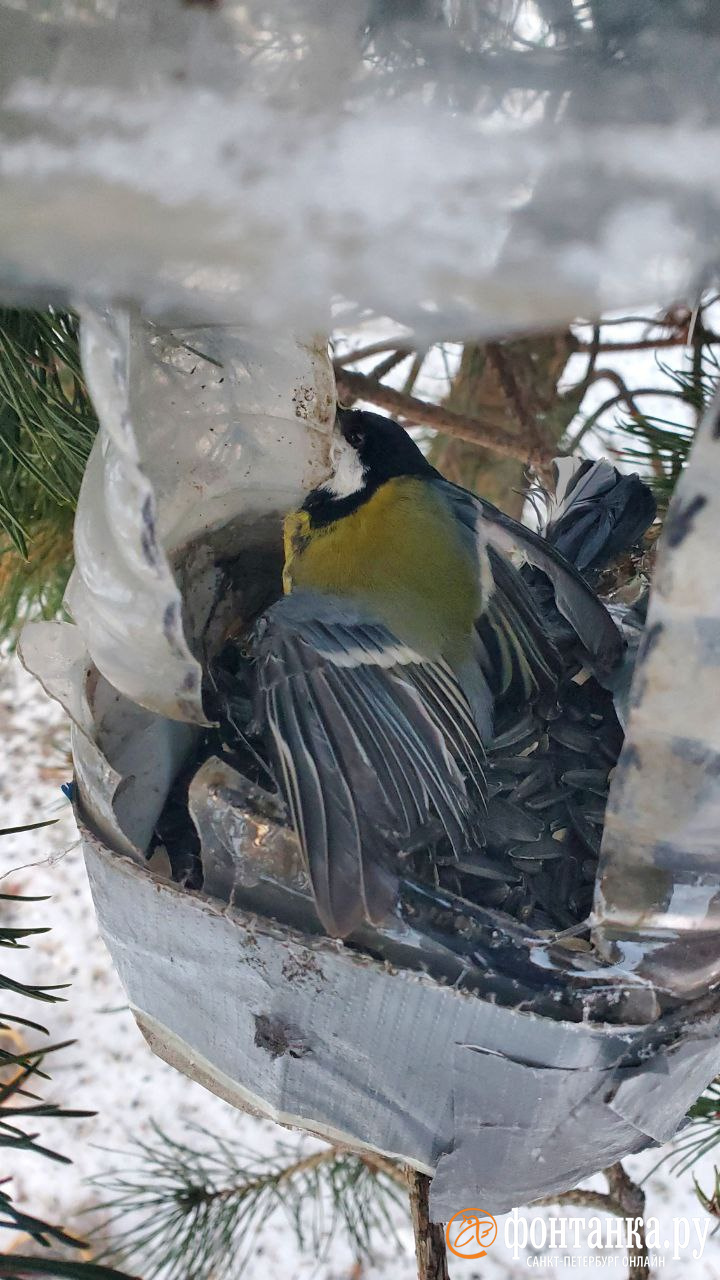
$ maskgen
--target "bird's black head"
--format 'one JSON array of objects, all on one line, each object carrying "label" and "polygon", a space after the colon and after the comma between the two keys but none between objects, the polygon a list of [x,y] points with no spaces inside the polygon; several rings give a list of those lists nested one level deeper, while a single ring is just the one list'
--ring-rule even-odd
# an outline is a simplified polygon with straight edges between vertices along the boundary
[{"label": "bird's black head", "polygon": [[350,513],[370,497],[380,485],[393,478],[404,476],[431,476],[437,474],[408,433],[392,419],[367,411],[338,409],[335,436],[331,451],[332,475],[324,484],[310,494],[303,506],[310,513],[314,524],[328,523]]},{"label": "bird's black head", "polygon": [[342,437],[355,451],[368,477],[380,483],[396,476],[427,474],[434,470],[405,429],[392,419],[367,411],[337,409],[337,427]]}]

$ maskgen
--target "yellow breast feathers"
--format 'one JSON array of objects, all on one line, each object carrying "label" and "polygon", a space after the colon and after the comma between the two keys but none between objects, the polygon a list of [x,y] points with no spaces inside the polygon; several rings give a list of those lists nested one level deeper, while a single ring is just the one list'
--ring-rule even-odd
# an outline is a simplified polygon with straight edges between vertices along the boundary
[{"label": "yellow breast feathers", "polygon": [[353,512],[330,524],[313,529],[308,512],[296,511],[287,516],[284,527],[285,559],[283,582],[285,593],[302,588],[330,594],[345,595],[365,604],[404,642],[420,646],[426,655],[441,654],[450,659],[461,657],[469,644],[473,622],[480,609],[479,565],[463,540],[451,511],[426,482],[410,476],[389,480]]}]

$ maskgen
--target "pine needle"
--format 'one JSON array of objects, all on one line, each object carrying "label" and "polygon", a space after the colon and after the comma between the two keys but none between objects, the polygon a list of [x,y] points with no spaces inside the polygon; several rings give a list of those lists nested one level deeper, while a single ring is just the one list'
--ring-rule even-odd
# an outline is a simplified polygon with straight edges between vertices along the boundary
[{"label": "pine needle", "polygon": [[407,1216],[407,1186],[399,1165],[370,1153],[362,1156],[333,1146],[305,1156],[289,1146],[280,1146],[273,1156],[264,1156],[195,1128],[201,1144],[175,1141],[156,1127],[154,1142],[135,1141],[130,1152],[121,1153],[132,1160],[124,1169],[93,1179],[91,1184],[109,1193],[91,1212],[105,1215],[103,1242],[107,1246],[100,1259],[141,1267],[144,1280],[204,1280],[213,1274],[232,1280],[241,1276],[249,1256],[257,1247],[257,1237],[278,1210],[288,1219],[300,1248],[318,1259],[342,1227],[358,1259],[371,1254],[375,1232],[397,1243],[396,1225]]},{"label": "pine needle", "polygon": [[[5,1034],[0,1049],[0,1151],[5,1167],[9,1166],[6,1153],[21,1151],[64,1165],[70,1164],[70,1158],[37,1141],[36,1123],[48,1120],[81,1118],[93,1115],[91,1111],[65,1108],[53,1102],[44,1102],[33,1090],[48,1076],[42,1069],[46,1059],[72,1042],[48,1044],[38,1049],[27,1048],[24,1039],[14,1028],[21,1026],[47,1036],[47,1030],[40,1024],[16,1015],[0,1012],[0,1030]],[[8,1187],[11,1177],[0,1177],[0,1229],[24,1233],[26,1246],[32,1242],[45,1256],[27,1257],[0,1249],[0,1276],[65,1276],[77,1280],[133,1280],[126,1274],[77,1259],[63,1262],[51,1256],[60,1247],[83,1252],[86,1247],[85,1242],[23,1209],[15,1203]],[[11,978],[0,970],[0,991],[8,991],[25,999],[51,1003],[60,998],[55,994],[61,984],[30,985]],[[4,947],[14,950],[26,940],[47,931],[42,925],[12,926],[0,917],[0,955]],[[21,906],[42,899],[0,894],[0,907],[6,910],[9,903]],[[0,830],[0,836],[21,830],[31,831],[47,823],[37,822],[23,827]]]},{"label": "pine needle", "polygon": [[[618,456],[641,472],[651,485],[662,509],[667,506],[677,481],[688,460],[695,432],[695,423],[656,415],[644,415],[635,419],[622,419],[612,431],[613,443],[617,435]],[[693,359],[690,368],[678,370],[659,363],[659,370],[673,383],[673,392],[678,402],[692,410],[696,424],[700,420],[720,384],[720,361],[716,346],[704,345]]]},{"label": "pine needle", "polygon": [[84,469],[97,429],[97,420],[83,380],[80,363],[77,320],[73,316],[50,309],[40,313],[0,307],[0,639],[14,640],[23,624],[30,618],[57,616],[72,565],[72,522]]}]

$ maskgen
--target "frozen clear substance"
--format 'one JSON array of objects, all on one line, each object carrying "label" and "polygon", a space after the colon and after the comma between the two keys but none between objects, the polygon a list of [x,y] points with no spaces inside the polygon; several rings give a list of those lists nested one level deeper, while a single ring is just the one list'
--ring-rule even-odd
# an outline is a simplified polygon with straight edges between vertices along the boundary
[{"label": "frozen clear substance", "polygon": [[132,298],[158,319],[177,314],[281,329],[327,329],[330,309],[340,303],[346,318],[380,313],[409,326],[427,340],[537,327],[647,300],[685,298],[717,260],[716,229],[720,220],[720,79],[720,12],[714,0],[641,5],[635,0],[605,0],[591,6],[542,0],[392,3],[388,0],[227,0],[217,5],[181,5],[178,1],[0,0],[0,286],[9,297]]}]

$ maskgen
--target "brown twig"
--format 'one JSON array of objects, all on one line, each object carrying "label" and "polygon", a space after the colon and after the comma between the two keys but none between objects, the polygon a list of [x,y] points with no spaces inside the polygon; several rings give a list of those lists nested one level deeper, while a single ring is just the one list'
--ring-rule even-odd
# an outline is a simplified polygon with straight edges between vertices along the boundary
[{"label": "brown twig", "polygon": [[[631,314],[604,318],[602,322],[603,327],[614,327],[634,323],[644,325],[646,329],[676,327],[665,317]],[[585,324],[591,324],[590,316],[577,317],[578,323]]]},{"label": "brown twig", "polygon": [[631,1264],[628,1275],[628,1280],[647,1280],[650,1275],[644,1221],[645,1201],[646,1197],[640,1186],[631,1179],[619,1161],[603,1171],[608,1184],[609,1192],[620,1205],[624,1216],[634,1218],[638,1224],[638,1233],[640,1245],[636,1256],[642,1261]]},{"label": "brown twig", "polygon": [[655,388],[636,388],[631,391],[622,377],[618,372],[612,369],[603,367],[595,370],[589,382],[594,383],[601,381],[610,381],[617,387],[620,399],[624,401],[629,411],[634,418],[639,419],[643,416],[636,403],[637,395],[654,394],[662,394]]},{"label": "brown twig", "polygon": [[[413,352],[402,350],[397,350],[392,352],[371,369],[366,376],[375,382],[379,382],[393,369],[409,357]],[[342,398],[344,402],[344,407],[350,407],[356,398],[346,388]],[[335,362],[336,384],[343,371],[341,363]]]},{"label": "brown twig", "polygon": [[600,404],[585,420],[575,435],[568,443],[564,451],[570,454],[575,452],[583,438],[588,432],[608,410],[621,402],[625,403],[634,421],[642,421],[645,417],[636,402],[638,397],[647,395],[675,399],[680,398],[677,391],[653,387],[641,387],[630,390],[620,375],[610,369],[599,369],[589,378],[588,384],[605,379],[611,382],[620,389]]},{"label": "brown twig", "polygon": [[585,420],[574,436],[568,441],[564,451],[570,455],[574,454],[585,436],[596,424],[601,417],[611,408],[620,403],[622,397],[618,394],[613,394],[600,404]]},{"label": "brown twig", "polygon": [[338,368],[387,351],[398,353],[402,352],[406,355],[410,354],[414,348],[412,342],[408,343],[399,342],[397,337],[375,341],[365,347],[347,351],[334,357],[333,363]]},{"label": "brown twig", "polygon": [[[299,1158],[269,1177],[279,1186],[300,1174],[330,1163],[343,1155],[354,1156],[373,1172],[385,1175],[403,1189],[407,1189],[407,1179],[402,1165],[373,1151],[362,1151],[340,1144],[332,1144],[322,1149]],[[245,1194],[265,1185],[268,1181],[268,1175],[260,1174],[256,1178],[246,1181],[240,1186],[233,1184],[226,1187],[208,1189],[200,1198],[208,1203],[236,1198],[241,1191]]]},{"label": "brown twig", "polygon": [[388,1177],[401,1187],[406,1188],[406,1180],[403,1166],[390,1158],[368,1150],[356,1153],[361,1161],[369,1168]]},{"label": "brown twig", "polygon": [[393,352],[377,365],[372,370],[369,376],[379,382],[390,371],[409,357],[412,352],[405,350],[398,350]]},{"label": "brown twig", "polygon": [[[596,349],[593,340],[574,339],[573,351],[580,353],[591,353],[595,348],[599,354],[609,354],[688,346],[688,334],[686,329],[663,336],[611,342],[598,342]],[[397,338],[380,340],[365,347],[346,352],[334,358],[334,363],[338,368],[389,350],[407,355],[414,349],[412,335],[408,335],[408,341],[399,346]],[[616,323],[642,322],[648,325],[661,325],[661,322],[639,317],[629,317],[616,320],[603,319],[602,324],[597,326],[604,328]],[[704,329],[703,339],[706,344],[720,344],[720,334]],[[463,342],[462,337],[449,340]],[[524,335],[515,333],[514,338]]]},{"label": "brown twig", "polygon": [[511,457],[536,465],[544,465],[552,459],[552,450],[539,448],[523,438],[477,419],[403,393],[358,373],[342,369],[336,375],[338,395],[341,400],[349,398],[367,400],[412,423],[429,426],[444,433],[487,448],[502,456]]},{"label": "brown twig", "polygon": [[[659,337],[655,339],[641,339],[633,341],[603,342],[598,344],[597,351],[601,354],[607,354],[620,353],[687,346],[687,336],[683,334],[679,334],[666,337]],[[593,344],[579,341],[575,349],[579,352],[590,352]],[[704,340],[712,344],[720,342],[720,335],[711,332]]]},{"label": "brown twig", "polygon": [[590,1208],[624,1217],[620,1204],[607,1193],[590,1189],[577,1188],[555,1195],[545,1196],[533,1201],[531,1206],[549,1206],[554,1205]]},{"label": "brown twig", "polygon": [[418,1275],[418,1280],[449,1280],[449,1275],[444,1233],[442,1225],[431,1223],[429,1216],[429,1194],[430,1178],[407,1165],[406,1173],[414,1235]]},{"label": "brown twig", "polygon": [[591,342],[583,347],[588,351],[588,361],[584,376],[578,384],[565,393],[566,398],[574,398],[579,406],[594,375],[596,367],[600,344],[600,325],[596,323],[593,327],[593,336]]},{"label": "brown twig", "polygon": [[534,440],[536,444],[540,444],[540,436],[536,414],[530,406],[526,392],[517,379],[515,372],[501,344],[496,342],[488,342],[485,347],[487,356],[496,372],[504,395],[514,410],[516,418],[527,434],[529,439]]},{"label": "brown twig", "polygon": [[[550,436],[543,428],[536,409],[531,405],[527,391],[517,377],[513,366],[501,344],[496,342],[488,342],[485,348],[487,357],[495,371],[504,395],[524,433],[531,451],[537,460],[536,467],[545,486],[552,485],[551,464],[550,459],[555,451]],[[538,462],[541,456],[546,458],[545,463]]]},{"label": "brown twig", "polygon": [[604,1170],[603,1173],[608,1183],[609,1192],[617,1200],[626,1216],[642,1216],[645,1208],[645,1195],[640,1186],[629,1177],[622,1164],[618,1161]]},{"label": "brown twig", "polygon": [[628,1175],[619,1161],[602,1171],[609,1187],[607,1193],[581,1188],[575,1189],[553,1196],[546,1196],[534,1201],[533,1205],[577,1206],[596,1209],[623,1218],[631,1218],[635,1221],[640,1244],[632,1250],[631,1261],[628,1273],[628,1280],[647,1280],[650,1276],[644,1221],[645,1195],[641,1188]]},{"label": "brown twig", "polygon": [[422,349],[417,352],[414,357],[403,386],[403,394],[410,395],[414,390],[415,385],[427,355],[427,349]]}]

